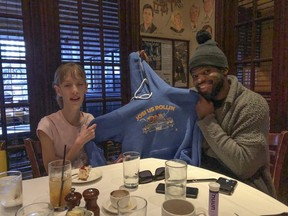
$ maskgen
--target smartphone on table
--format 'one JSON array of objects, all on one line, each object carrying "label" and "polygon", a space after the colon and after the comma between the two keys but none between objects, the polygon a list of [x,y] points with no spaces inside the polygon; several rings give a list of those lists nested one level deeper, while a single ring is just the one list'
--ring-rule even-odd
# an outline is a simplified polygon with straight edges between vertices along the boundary
[{"label": "smartphone on table", "polygon": [[228,195],[232,195],[237,185],[237,181],[232,179],[229,179],[221,177],[217,179],[216,182],[220,184],[220,192]]},{"label": "smartphone on table", "polygon": [[[197,198],[198,194],[198,188],[194,187],[187,187],[186,185],[186,197],[189,198]],[[159,183],[157,187],[156,188],[156,193],[165,194],[165,184],[163,183]]]},{"label": "smartphone on table", "polygon": [[191,183],[206,182],[216,182],[220,184],[220,191],[218,192],[228,195],[232,195],[237,185],[237,181],[232,179],[228,179],[223,177],[219,177],[218,179],[214,178],[200,179],[191,179],[187,180],[187,183]]}]

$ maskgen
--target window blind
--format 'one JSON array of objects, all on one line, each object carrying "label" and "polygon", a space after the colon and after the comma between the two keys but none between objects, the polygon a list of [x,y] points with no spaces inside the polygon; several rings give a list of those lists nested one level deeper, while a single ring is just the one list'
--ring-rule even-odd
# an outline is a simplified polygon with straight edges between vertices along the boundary
[{"label": "window blind", "polygon": [[61,51],[61,58],[62,62],[67,62],[71,61],[79,63],[84,67],[88,82],[88,90],[84,104],[83,109],[91,113],[95,116],[101,115],[118,108],[122,105],[121,90],[120,52],[120,46],[119,11],[119,2],[115,0],[104,1],[100,0],[59,0],[59,17],[60,29]]},{"label": "window blind", "polygon": [[271,84],[272,58],[273,25],[274,9],[274,0],[239,0],[237,5],[238,9],[237,23],[235,24],[237,35],[237,50],[236,58],[237,78],[247,87],[261,94],[270,102],[271,98]]},{"label": "window blind", "polygon": [[0,94],[1,98],[0,102],[1,114],[1,127],[0,134],[4,137],[13,138],[17,137],[19,133],[30,132],[29,119],[28,89],[27,82],[26,59],[24,36],[23,31],[23,24],[21,0],[1,0],[0,3],[0,63],[1,83],[0,87],[1,89]]}]

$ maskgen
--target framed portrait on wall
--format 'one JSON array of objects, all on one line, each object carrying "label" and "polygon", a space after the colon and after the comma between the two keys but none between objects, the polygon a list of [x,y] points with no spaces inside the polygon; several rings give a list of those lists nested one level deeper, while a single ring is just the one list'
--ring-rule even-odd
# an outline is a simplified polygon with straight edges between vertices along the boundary
[{"label": "framed portrait on wall", "polygon": [[173,43],[173,86],[178,87],[188,87],[189,83],[188,65],[189,63],[189,41],[184,41],[174,40]]},{"label": "framed portrait on wall", "polygon": [[189,62],[189,40],[176,40],[172,39],[162,38],[142,37],[142,45],[141,49],[144,50],[148,58],[147,62],[154,71],[167,83],[172,86],[176,87],[187,88],[189,85],[188,62]]},{"label": "framed portrait on wall", "polygon": [[153,70],[161,70],[161,42],[157,41],[152,41],[142,40],[142,49],[144,50],[148,57],[148,63]]},{"label": "framed portrait on wall", "polygon": [[147,62],[154,71],[167,83],[172,86],[173,84],[173,76],[172,72],[173,64],[172,58],[173,60],[173,50],[172,41],[167,39],[154,38],[150,37],[143,37],[142,40],[142,45],[141,49],[144,50],[148,57],[148,58]]},{"label": "framed portrait on wall", "polygon": [[208,29],[211,33],[212,37],[214,35],[215,17],[215,0],[146,0],[140,0],[140,6],[139,10],[140,18],[140,34],[144,36],[163,37],[187,40],[193,40],[195,36],[196,32],[203,28]]}]

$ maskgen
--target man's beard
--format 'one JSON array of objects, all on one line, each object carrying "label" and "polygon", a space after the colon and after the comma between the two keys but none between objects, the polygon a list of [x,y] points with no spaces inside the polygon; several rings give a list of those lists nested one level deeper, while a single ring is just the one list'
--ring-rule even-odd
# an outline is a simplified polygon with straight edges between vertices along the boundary
[{"label": "man's beard", "polygon": [[201,92],[198,86],[196,86],[197,89],[199,94],[205,98],[206,100],[210,101],[216,97],[219,93],[221,90],[224,84],[224,75],[219,73],[218,73],[216,78],[213,80],[205,81],[207,82],[213,86],[212,89],[211,93],[205,93]]}]

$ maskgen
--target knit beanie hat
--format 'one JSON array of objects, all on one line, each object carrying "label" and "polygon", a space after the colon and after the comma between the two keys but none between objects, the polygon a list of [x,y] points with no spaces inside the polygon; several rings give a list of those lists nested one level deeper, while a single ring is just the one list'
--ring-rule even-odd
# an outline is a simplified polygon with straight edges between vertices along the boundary
[{"label": "knit beanie hat", "polygon": [[215,41],[211,39],[211,36],[209,32],[204,30],[201,30],[197,32],[196,39],[199,45],[196,49],[196,50],[194,54],[191,58],[189,62],[189,68],[190,74],[192,69],[202,66],[211,66],[219,68],[228,68],[228,62],[226,57],[222,50],[218,47],[218,45]]}]

